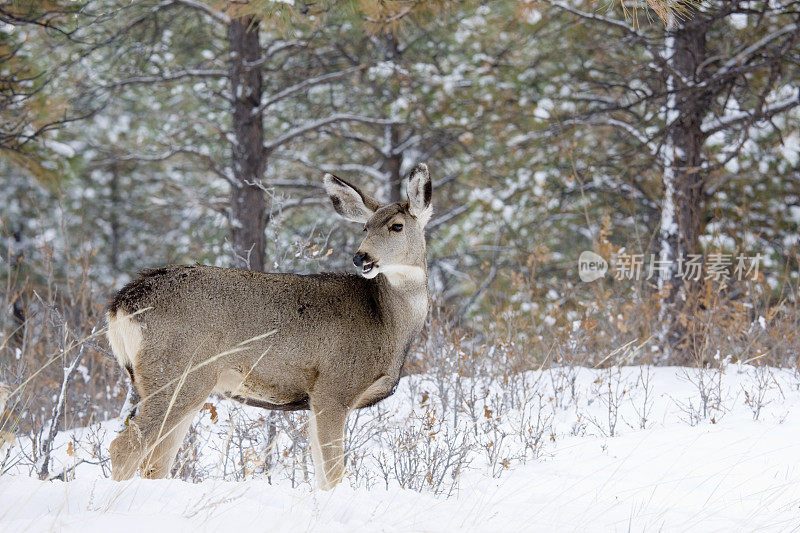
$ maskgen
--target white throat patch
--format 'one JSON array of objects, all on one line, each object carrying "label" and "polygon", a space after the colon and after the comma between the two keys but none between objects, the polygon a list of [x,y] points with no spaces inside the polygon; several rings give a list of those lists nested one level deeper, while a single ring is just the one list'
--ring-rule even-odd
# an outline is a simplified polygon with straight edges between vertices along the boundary
[{"label": "white throat patch", "polygon": [[409,283],[425,283],[425,274],[422,267],[410,265],[389,265],[385,266],[379,265],[379,272],[385,275],[390,284],[394,286],[403,285]]}]

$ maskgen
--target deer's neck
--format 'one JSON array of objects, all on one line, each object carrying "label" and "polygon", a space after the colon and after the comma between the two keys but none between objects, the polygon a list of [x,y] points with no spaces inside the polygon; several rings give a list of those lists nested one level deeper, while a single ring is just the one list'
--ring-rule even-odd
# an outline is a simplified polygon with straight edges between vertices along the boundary
[{"label": "deer's neck", "polygon": [[427,271],[425,267],[411,266],[394,267],[390,270],[385,270],[374,279],[380,298],[381,311],[387,319],[389,327],[396,330],[401,340],[404,337],[412,337],[419,333],[427,315],[428,296],[427,283]]}]

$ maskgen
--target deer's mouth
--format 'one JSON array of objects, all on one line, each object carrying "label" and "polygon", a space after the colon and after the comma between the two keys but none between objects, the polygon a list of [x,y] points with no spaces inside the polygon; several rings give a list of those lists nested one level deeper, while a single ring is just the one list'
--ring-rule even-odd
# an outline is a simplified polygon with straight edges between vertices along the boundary
[{"label": "deer's mouth", "polygon": [[367,274],[371,272],[375,266],[375,262],[373,260],[372,262],[364,263],[362,266],[362,274],[366,275]]}]

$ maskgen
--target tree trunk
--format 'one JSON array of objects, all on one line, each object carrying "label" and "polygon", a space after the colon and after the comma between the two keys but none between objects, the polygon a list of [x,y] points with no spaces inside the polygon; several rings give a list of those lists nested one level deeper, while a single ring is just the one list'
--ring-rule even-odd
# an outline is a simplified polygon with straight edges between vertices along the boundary
[{"label": "tree trunk", "polygon": [[[662,330],[661,337],[662,345],[669,354],[681,362],[696,360],[698,356],[696,343],[687,319],[694,314],[703,280],[684,279],[677,269],[678,262],[687,260],[689,255],[701,253],[699,238],[701,231],[704,198],[703,143],[702,120],[709,101],[707,89],[693,90],[684,86],[683,82],[670,75],[667,84],[669,93],[665,115],[668,129],[665,148],[662,210],[660,261],[671,261],[671,269],[663,272],[659,279],[659,288],[666,292],[661,315]],[[666,58],[671,68],[685,80],[698,83],[699,65],[705,60],[706,26],[695,16],[681,22],[669,21],[666,48]]]},{"label": "tree trunk", "polygon": [[[397,126],[386,125],[384,132],[383,159],[381,169],[387,178],[388,200],[391,203],[401,202],[403,198],[402,193],[402,174],[401,174],[403,158],[402,152],[394,153],[395,148],[400,144],[400,134]],[[386,61],[392,63],[399,63],[402,59],[402,53],[396,36],[390,32],[386,32],[384,40],[385,47],[383,55]],[[388,87],[385,91],[391,91]]]},{"label": "tree trunk", "polygon": [[110,258],[109,258],[112,270],[115,276],[119,271],[119,245],[120,235],[119,212],[122,208],[119,187],[119,169],[116,163],[111,165],[110,199],[111,207],[109,215],[109,219],[111,234]]},{"label": "tree trunk", "polygon": [[25,340],[25,330],[27,323],[26,303],[24,289],[25,283],[22,277],[22,266],[24,262],[23,239],[23,225],[20,221],[18,228],[12,233],[13,245],[13,252],[10,257],[10,262],[9,266],[18,288],[13,291],[11,296],[12,306],[12,316],[16,326],[10,336],[10,342],[12,346],[19,348],[23,347]]},{"label": "tree trunk", "polygon": [[232,20],[228,28],[231,62],[230,75],[233,104],[233,131],[232,162],[235,183],[231,187],[230,210],[231,235],[235,266],[263,271],[265,262],[267,212],[264,193],[260,187],[266,164],[266,156],[263,146],[263,114],[256,111],[262,99],[262,73],[260,67],[251,65],[259,60],[262,52],[259,40],[258,21],[250,17]]},{"label": "tree trunk", "polygon": [[384,155],[381,167],[382,172],[387,176],[388,200],[389,203],[402,202],[402,177],[401,173],[402,161],[402,153],[393,154],[394,148],[398,145],[399,139],[397,128],[387,124],[385,131],[384,148]]}]

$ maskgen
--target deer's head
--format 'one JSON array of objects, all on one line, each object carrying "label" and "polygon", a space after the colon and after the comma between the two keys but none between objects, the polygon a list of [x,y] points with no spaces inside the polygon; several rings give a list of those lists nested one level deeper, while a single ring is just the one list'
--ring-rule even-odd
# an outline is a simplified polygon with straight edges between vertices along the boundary
[{"label": "deer's head", "polygon": [[348,220],[363,224],[366,235],[353,259],[354,264],[363,277],[370,279],[384,273],[391,283],[417,278],[424,279],[426,271],[426,251],[424,230],[432,215],[432,186],[427,166],[419,163],[410,173],[406,180],[408,201],[384,205],[364,193],[357,187],[331,174],[325,174],[324,185],[337,213]]}]

